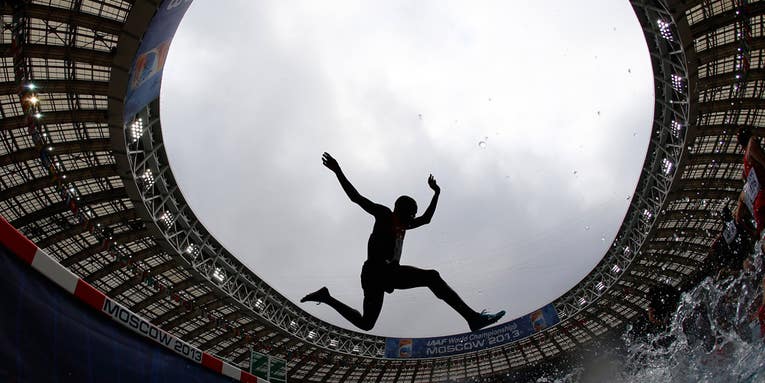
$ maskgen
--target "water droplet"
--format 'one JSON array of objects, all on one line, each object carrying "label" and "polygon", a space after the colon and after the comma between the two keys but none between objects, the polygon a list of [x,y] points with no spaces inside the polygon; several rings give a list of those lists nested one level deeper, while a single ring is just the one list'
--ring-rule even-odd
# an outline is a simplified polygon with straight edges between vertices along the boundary
[{"label": "water droplet", "polygon": [[590,226],[588,224],[586,227],[585,225],[585,230],[588,231],[590,230]]},{"label": "water droplet", "polygon": [[478,142],[478,146],[483,149],[485,149],[487,146],[487,142],[482,140]]},{"label": "water droplet", "polygon": [[488,98],[488,101],[491,102],[492,100],[492,98]]},{"label": "water droplet", "polygon": [[573,172],[574,175],[577,175],[578,173],[577,169],[576,171],[575,169]]},{"label": "water droplet", "polygon": [[637,136],[637,132],[633,132],[633,137]]},{"label": "water droplet", "polygon": [[626,199],[628,202],[631,198],[631,196],[629,195],[628,196],[627,194]]},{"label": "water droplet", "polygon": [[605,242],[606,238],[605,239],[605,235],[602,235],[601,240],[603,242]]},{"label": "water droplet", "polygon": [[627,69],[628,73],[631,73],[631,68],[629,68]]},{"label": "water droplet", "polygon": [[596,112],[599,117],[601,114],[601,113],[602,112],[598,111]]},{"label": "water droplet", "polygon": [[423,119],[422,114],[418,114],[418,119],[421,120]]}]

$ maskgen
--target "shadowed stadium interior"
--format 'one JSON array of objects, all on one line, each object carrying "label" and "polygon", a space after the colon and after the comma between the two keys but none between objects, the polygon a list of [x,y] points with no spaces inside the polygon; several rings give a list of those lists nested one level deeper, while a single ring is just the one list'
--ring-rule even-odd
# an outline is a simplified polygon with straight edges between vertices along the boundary
[{"label": "shadowed stadium interior", "polygon": [[719,211],[735,204],[742,187],[742,152],[735,138],[738,127],[751,127],[755,136],[762,135],[765,119],[762,109],[765,86],[765,2],[740,0],[636,0],[630,1],[645,35],[654,74],[655,107],[650,143],[632,202],[611,248],[587,277],[552,303],[562,321],[525,339],[486,350],[435,359],[385,359],[385,338],[342,329],[312,317],[266,284],[211,236],[194,215],[181,194],[171,172],[162,140],[161,112],[157,98],[127,122],[123,117],[130,72],[140,41],[162,1],[24,0],[2,2],[2,77],[0,81],[0,215],[67,268],[111,298],[184,341],[246,370],[249,365],[250,349],[288,360],[287,379],[294,382],[442,381],[512,374],[543,363],[553,363],[618,333],[646,310],[648,289],[661,283],[687,287],[705,275],[709,248],[722,228]]}]

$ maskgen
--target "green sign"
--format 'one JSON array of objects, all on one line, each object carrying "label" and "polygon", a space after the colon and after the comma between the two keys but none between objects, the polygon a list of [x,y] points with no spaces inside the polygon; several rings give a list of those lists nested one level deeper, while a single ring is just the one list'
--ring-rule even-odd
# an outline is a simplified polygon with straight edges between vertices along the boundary
[{"label": "green sign", "polygon": [[286,383],[286,369],[287,361],[279,358],[271,357],[270,372],[270,381],[274,383]]},{"label": "green sign", "polygon": [[287,362],[286,360],[273,357],[253,351],[251,351],[250,373],[262,379],[264,379],[272,383],[286,383],[286,376]]},{"label": "green sign", "polygon": [[267,355],[252,351],[251,354],[250,373],[260,378],[264,379],[269,380],[269,362],[268,364],[269,358]]}]

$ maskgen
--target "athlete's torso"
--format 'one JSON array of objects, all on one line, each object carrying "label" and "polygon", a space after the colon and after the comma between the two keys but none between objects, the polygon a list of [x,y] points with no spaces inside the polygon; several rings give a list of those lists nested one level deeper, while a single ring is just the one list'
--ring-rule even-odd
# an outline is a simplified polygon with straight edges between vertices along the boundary
[{"label": "athlete's torso", "polygon": [[370,235],[368,243],[368,260],[373,262],[388,263],[394,263],[398,264],[401,256],[402,248],[406,229],[388,208],[387,213],[375,214],[375,222],[372,233]]}]

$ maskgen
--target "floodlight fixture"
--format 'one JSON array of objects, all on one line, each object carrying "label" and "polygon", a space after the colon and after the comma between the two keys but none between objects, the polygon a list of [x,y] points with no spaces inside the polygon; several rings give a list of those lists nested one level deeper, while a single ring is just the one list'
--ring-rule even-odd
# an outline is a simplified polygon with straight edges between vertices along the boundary
[{"label": "floodlight fixture", "polygon": [[212,277],[214,279],[219,283],[221,283],[226,279],[225,274],[221,268],[216,267],[213,272]]},{"label": "floodlight fixture", "polygon": [[666,158],[665,157],[662,161],[662,167],[665,174],[670,174],[674,168],[674,163],[670,160]]},{"label": "floodlight fixture", "polygon": [[661,37],[667,40],[672,41],[673,41],[673,38],[670,26],[670,23],[664,20],[660,19],[657,20],[657,25],[659,26],[659,30]]},{"label": "floodlight fixture", "polygon": [[159,217],[159,221],[167,227],[171,226],[173,222],[173,215],[172,213],[168,211],[164,211],[162,215]]},{"label": "floodlight fixture", "polygon": [[142,136],[144,127],[142,118],[137,118],[131,123],[130,128],[131,142],[133,143],[137,142],[140,138]]},{"label": "floodlight fixture", "polygon": [[143,186],[146,190],[147,189],[154,185],[155,179],[151,170],[147,168],[144,172],[140,177],[141,182],[142,180]]},{"label": "floodlight fixture", "polygon": [[676,74],[672,74],[671,76],[671,80],[672,86],[675,90],[679,92],[683,91],[684,87],[684,82],[682,76]]}]

